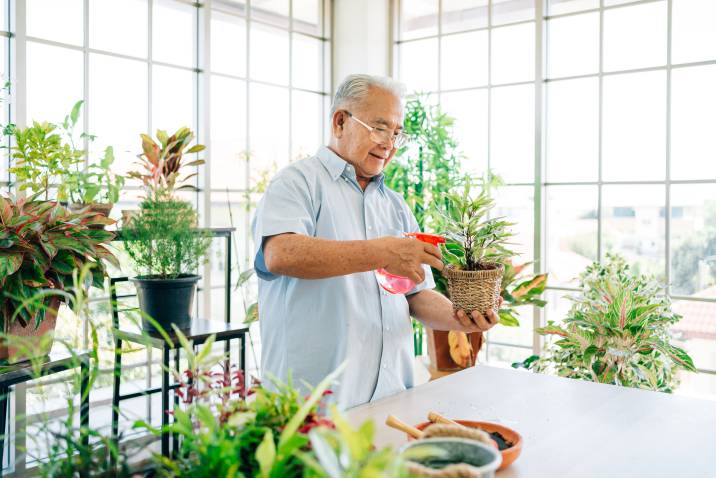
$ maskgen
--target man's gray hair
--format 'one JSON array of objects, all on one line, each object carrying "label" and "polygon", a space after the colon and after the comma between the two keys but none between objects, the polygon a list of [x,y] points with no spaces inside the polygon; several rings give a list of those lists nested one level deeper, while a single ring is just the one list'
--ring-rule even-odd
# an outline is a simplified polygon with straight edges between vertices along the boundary
[{"label": "man's gray hair", "polygon": [[402,83],[387,77],[376,76],[364,74],[353,74],[346,77],[338,87],[334,96],[331,106],[331,118],[337,110],[342,108],[348,103],[359,102],[365,99],[368,95],[371,88],[377,88],[389,91],[401,99],[405,96],[405,87]]}]

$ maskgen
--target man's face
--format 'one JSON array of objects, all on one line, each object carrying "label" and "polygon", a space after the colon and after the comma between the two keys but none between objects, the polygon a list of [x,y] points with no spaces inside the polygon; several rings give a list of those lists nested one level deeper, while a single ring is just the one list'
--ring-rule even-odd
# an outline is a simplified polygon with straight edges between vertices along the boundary
[{"label": "man's face", "polygon": [[[358,122],[350,118],[344,111],[337,114],[343,114],[342,127],[335,139],[338,153],[355,167],[357,176],[366,178],[370,178],[380,174],[393,157],[396,151],[391,142],[376,143],[372,140],[370,131]],[[386,130],[392,134],[402,131],[403,125],[403,111],[400,99],[389,91],[377,88],[372,88],[367,99],[346,108],[356,118],[370,126],[377,129]]]}]

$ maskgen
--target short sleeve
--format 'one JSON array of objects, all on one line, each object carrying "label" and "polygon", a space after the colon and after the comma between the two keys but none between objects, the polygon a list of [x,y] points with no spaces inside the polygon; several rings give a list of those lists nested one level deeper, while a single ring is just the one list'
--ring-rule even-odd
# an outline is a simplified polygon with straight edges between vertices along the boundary
[{"label": "short sleeve", "polygon": [[254,268],[259,278],[266,280],[272,280],[279,277],[269,272],[265,264],[263,245],[266,238],[280,234],[291,233],[313,236],[315,232],[316,221],[309,189],[305,178],[296,170],[289,168],[280,173],[269,185],[257,208],[252,224],[255,251]]}]

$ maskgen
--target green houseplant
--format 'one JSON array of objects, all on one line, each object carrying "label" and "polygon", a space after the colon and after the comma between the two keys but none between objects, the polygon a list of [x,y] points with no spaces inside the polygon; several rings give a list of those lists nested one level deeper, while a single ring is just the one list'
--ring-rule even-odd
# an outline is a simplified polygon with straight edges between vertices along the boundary
[{"label": "green houseplant", "polygon": [[490,219],[489,213],[494,206],[494,200],[490,197],[488,188],[484,187],[475,196],[472,181],[467,180],[460,192],[445,194],[445,207],[439,207],[438,212],[447,242],[442,246],[443,258],[447,265],[442,273],[447,277],[450,297],[456,307],[470,313],[475,310],[483,314],[490,309],[498,310],[502,276],[504,272],[504,262],[516,254],[507,248],[512,234],[509,229],[512,224],[499,217]]},{"label": "green houseplant", "polygon": [[79,164],[76,169],[69,172],[65,175],[65,179],[71,210],[75,211],[85,209],[108,217],[114,204],[119,201],[119,195],[124,183],[124,177],[113,172],[112,167],[115,159],[113,147],[108,146],[105,150],[100,162],[87,165],[81,169]]},{"label": "green houseplant", "polygon": [[[22,192],[27,192],[31,194],[42,193],[45,200],[56,199],[61,202],[66,202],[68,198],[68,188],[65,178],[69,172],[83,162],[85,151],[76,147],[73,138],[73,131],[78,121],[81,107],[83,102],[79,101],[74,105],[70,114],[66,117],[61,125],[45,122],[33,122],[33,125],[23,129],[13,129],[15,144],[11,149],[11,157],[13,161],[10,171],[16,178],[18,189]],[[52,190],[56,190],[56,194],[51,195]],[[82,139],[86,136],[83,132]]]},{"label": "green houseplant", "polygon": [[[147,135],[141,135],[143,152],[139,157],[142,170],[129,173],[129,177],[142,180],[146,194],[138,213],[130,222],[124,224],[123,235],[125,248],[142,274],[132,279],[137,289],[140,307],[144,314],[150,316],[164,329],[171,330],[171,324],[176,324],[181,330],[191,326],[191,311],[197,283],[201,277],[194,272],[206,259],[206,252],[211,244],[208,232],[196,229],[197,214],[192,205],[175,197],[175,192],[180,189],[196,189],[188,184],[179,186],[197,173],[181,177],[184,168],[204,164],[204,160],[199,159],[186,163],[182,162],[184,154],[202,151],[205,147],[199,144],[188,146],[195,135],[187,128],[181,128],[170,137],[162,130],[157,131],[158,144]],[[151,321],[143,320],[144,327],[149,330],[154,328]]]},{"label": "green houseplant", "polygon": [[[91,275],[91,285],[103,288],[105,273],[104,259],[118,266],[116,259],[105,246],[114,238],[114,233],[92,229],[94,225],[112,224],[112,220],[88,213],[74,214],[55,202],[38,201],[36,195],[29,198],[13,199],[0,197],[0,318],[3,332],[7,335],[42,335],[54,331],[57,308],[64,299],[60,294],[49,298],[43,303],[28,302],[40,287],[60,291],[70,288],[73,282],[73,270],[89,263],[93,264]],[[14,361],[24,357],[14,356],[12,348],[0,347],[0,357]],[[43,356],[48,350],[35,350]]]},{"label": "green houseplant", "polygon": [[551,323],[537,330],[540,335],[555,337],[556,341],[548,347],[542,357],[532,356],[514,367],[523,366],[539,372],[549,371],[561,376],[597,382],[668,392],[672,392],[678,384],[677,369],[696,371],[692,359],[685,351],[671,343],[669,327],[680,320],[680,316],[671,311],[670,299],[662,294],[661,286],[654,278],[633,273],[622,257],[608,254],[604,264],[594,262],[580,276],[580,293],[571,299],[573,304],[562,324]]}]

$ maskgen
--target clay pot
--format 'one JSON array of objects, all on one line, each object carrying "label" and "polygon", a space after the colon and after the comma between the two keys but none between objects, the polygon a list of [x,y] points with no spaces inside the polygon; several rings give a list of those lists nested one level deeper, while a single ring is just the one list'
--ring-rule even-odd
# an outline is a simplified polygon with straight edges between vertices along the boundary
[{"label": "clay pot", "polygon": [[[453,359],[450,352],[449,336],[450,332],[446,331],[438,331],[425,327],[425,330],[427,335],[428,353],[431,365],[436,371],[458,371],[464,368]],[[472,350],[472,360],[468,362],[473,365],[477,362],[477,355],[481,348],[483,343],[483,337],[481,332],[475,332],[468,335]]]},{"label": "clay pot", "polygon": [[[501,451],[502,458],[502,462],[497,471],[502,471],[517,459],[521,453],[523,443],[523,439],[519,433],[512,429],[496,423],[465,420],[454,420],[458,423],[469,428],[478,428],[488,433],[496,432],[502,435],[506,441],[512,443],[512,446]],[[424,422],[414,426],[421,431],[433,424],[432,422]],[[407,435],[409,440],[414,440],[411,436]]]},{"label": "clay pot", "polygon": [[[9,324],[6,323],[4,333],[10,337],[10,344],[5,338],[0,339],[0,360],[7,360],[8,363],[15,363],[41,357],[47,355],[51,351],[53,340],[43,340],[42,337],[49,334],[52,338],[56,326],[57,314],[60,304],[59,298],[55,297],[51,297],[46,304],[45,316],[39,327],[35,328],[34,321],[23,327],[19,320],[15,320]],[[12,338],[13,336],[23,343],[21,347],[14,346]]]}]

